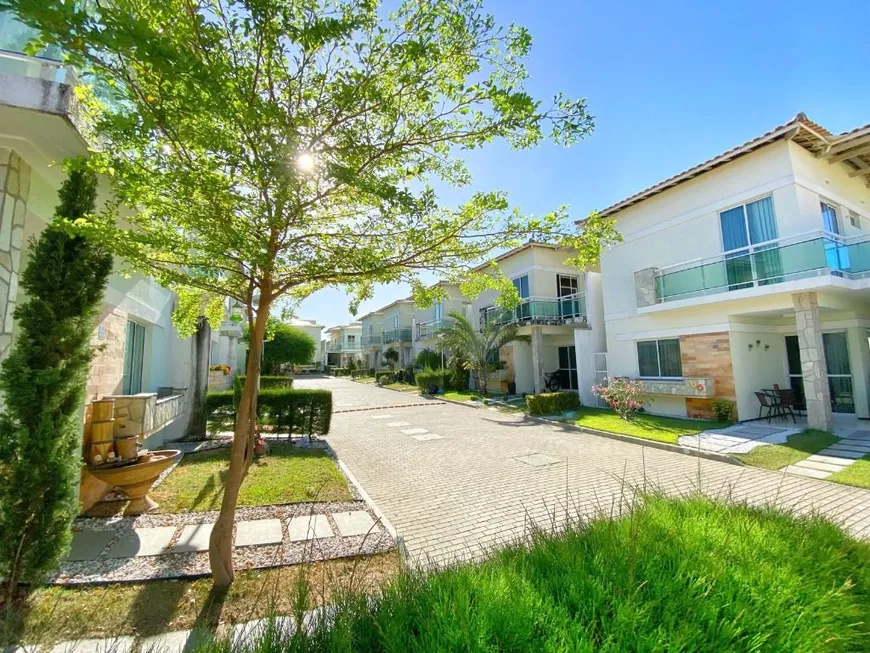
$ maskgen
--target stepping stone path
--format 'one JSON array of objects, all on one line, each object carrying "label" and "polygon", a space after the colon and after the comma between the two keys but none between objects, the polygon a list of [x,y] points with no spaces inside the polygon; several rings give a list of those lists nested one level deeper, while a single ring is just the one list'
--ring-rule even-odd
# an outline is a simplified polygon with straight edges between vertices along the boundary
[{"label": "stepping stone path", "polygon": [[784,471],[791,474],[820,479],[824,479],[844,469],[862,457],[870,455],[870,431],[855,431],[849,435],[833,445],[792,465],[787,466]]},{"label": "stepping stone path", "polygon": [[160,527],[134,529],[124,535],[107,551],[107,558],[123,558],[160,555],[165,552],[176,530],[174,526]]},{"label": "stepping stone path", "polygon": [[333,532],[326,515],[310,515],[308,516],[294,517],[288,521],[288,533],[290,540],[294,542],[333,537]]},{"label": "stepping stone path", "polygon": [[190,552],[207,551],[209,547],[209,541],[214,524],[207,523],[184,526],[178,540],[172,549],[172,553]]},{"label": "stepping stone path", "polygon": [[110,531],[82,531],[74,534],[71,546],[70,552],[66,558],[71,561],[79,561],[92,560],[98,556],[114,537],[114,533]]},{"label": "stepping stone path", "polygon": [[247,546],[280,544],[283,539],[281,521],[277,519],[267,519],[265,520],[243,521],[236,524],[236,529],[235,546]]},{"label": "stepping stone path", "polygon": [[374,521],[367,511],[354,511],[353,512],[335,513],[333,518],[341,535],[345,537],[364,535],[371,533],[374,526]]}]

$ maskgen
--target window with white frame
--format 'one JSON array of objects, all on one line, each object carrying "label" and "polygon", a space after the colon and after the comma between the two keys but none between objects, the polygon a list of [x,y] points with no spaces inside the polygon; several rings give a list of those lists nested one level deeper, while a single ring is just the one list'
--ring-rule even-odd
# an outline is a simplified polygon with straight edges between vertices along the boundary
[{"label": "window with white frame", "polygon": [[133,395],[142,392],[142,384],[144,364],[145,334],[145,327],[133,321],[127,321],[126,332],[122,391],[124,395]]},{"label": "window with white frame", "polygon": [[434,304],[433,309],[434,321],[441,321],[443,318],[443,304],[440,302]]},{"label": "window with white frame", "polygon": [[393,318],[393,327],[394,329],[398,329],[400,325],[400,317],[397,313]]},{"label": "window with white frame", "polygon": [[841,233],[837,208],[832,204],[823,200],[820,203],[823,225],[823,229],[828,232],[836,234],[840,234]]},{"label": "window with white frame", "polygon": [[859,215],[853,211],[849,210],[849,219],[850,225],[854,228],[858,229],[862,229],[861,224],[861,219]]},{"label": "window with white frame", "polygon": [[349,346],[354,346],[356,343],[356,336],[354,335],[349,335],[351,334],[347,335],[347,342]]},{"label": "window with white frame", "polygon": [[577,276],[557,274],[556,280],[557,282],[557,297],[563,297],[576,294],[579,292],[579,280]]},{"label": "window with white frame", "polygon": [[682,378],[682,372],[680,342],[678,338],[657,340],[637,341],[637,349],[639,376],[643,378]]}]

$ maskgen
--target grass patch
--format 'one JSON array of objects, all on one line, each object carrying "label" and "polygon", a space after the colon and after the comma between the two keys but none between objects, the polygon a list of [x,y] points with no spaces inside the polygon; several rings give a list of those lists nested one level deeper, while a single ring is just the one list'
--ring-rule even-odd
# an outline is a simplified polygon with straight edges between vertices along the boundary
[{"label": "grass patch", "polygon": [[211,594],[212,582],[209,578],[186,581],[155,581],[146,583],[72,587],[44,587],[33,592],[26,603],[0,621],[0,647],[21,641],[49,645],[63,640],[124,635],[150,636],[167,631],[213,626],[215,616],[226,622],[242,622],[276,613],[288,614],[293,612],[292,600],[298,587],[300,571],[305,570],[318,590],[312,595],[313,603],[329,603],[335,594],[350,589],[368,591],[377,589],[400,573],[401,565],[398,555],[392,553],[351,560],[334,561],[259,571],[239,571],[223,604],[216,604]]},{"label": "grass patch", "polygon": [[489,394],[484,395],[471,390],[457,391],[450,390],[452,391],[445,391],[444,393],[436,395],[437,397],[455,401],[462,401],[466,402],[473,401],[482,401],[483,398],[491,398]]},{"label": "grass patch", "polygon": [[675,444],[680,436],[693,434],[708,429],[724,428],[730,425],[722,422],[703,420],[693,420],[653,415],[645,413],[637,413],[630,422],[622,419],[610,409],[585,406],[578,411],[574,411],[571,418],[562,421],[593,429],[662,442]]},{"label": "grass patch", "polygon": [[247,641],[245,651],[276,651],[598,651],[608,653],[627,651],[769,651],[849,653],[866,650],[870,629],[870,545],[850,539],[841,529],[817,517],[796,518],[776,510],[718,503],[700,498],[678,500],[650,497],[633,514],[614,521],[600,519],[556,536],[538,535],[532,547],[505,549],[483,564],[458,566],[431,575],[404,573],[378,597],[337,597],[335,618],[319,624],[313,632],[266,642]]},{"label": "grass patch", "polygon": [[392,389],[413,394],[420,394],[420,389],[415,385],[407,384],[405,383],[396,382],[388,384],[384,386]]},{"label": "grass patch", "polygon": [[357,378],[352,378],[353,381],[365,384],[373,384],[376,382],[375,377],[359,377]]},{"label": "grass patch", "polygon": [[843,470],[832,475],[827,479],[838,483],[870,489],[870,454],[861,459],[857,460],[852,464]]},{"label": "grass patch", "polygon": [[[816,453],[837,442],[839,438],[825,431],[808,429],[798,434],[790,436],[785,444],[760,446],[745,454],[735,454],[734,456],[748,465],[776,471],[788,465],[794,464]],[[833,476],[828,480],[834,480]]]},{"label": "grass patch", "polygon": [[[272,444],[268,455],[253,462],[241,487],[238,506],[257,506],[317,500],[322,501],[342,501],[352,499],[346,480],[331,457],[321,450],[300,449],[284,444]],[[182,461],[150,495],[159,505],[158,512],[206,511],[219,509],[230,452],[229,447],[185,455]]]}]

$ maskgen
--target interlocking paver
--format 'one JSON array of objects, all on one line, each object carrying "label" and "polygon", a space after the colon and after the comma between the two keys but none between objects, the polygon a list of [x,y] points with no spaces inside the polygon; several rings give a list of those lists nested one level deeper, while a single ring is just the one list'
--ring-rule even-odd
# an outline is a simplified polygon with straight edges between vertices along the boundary
[{"label": "interlocking paver", "polygon": [[559,457],[539,453],[535,453],[530,455],[518,457],[515,459],[518,461],[534,467],[546,466],[562,462],[562,459],[558,458]]},{"label": "interlocking paver", "polygon": [[[529,421],[520,416],[447,404],[393,408],[391,403],[399,393],[338,379],[319,382],[321,387],[333,390],[335,397],[356,397],[360,387],[367,403],[390,405],[390,415],[446,437],[435,446],[425,446],[377,421],[361,420],[358,414],[335,414],[328,441],[402,537],[412,558],[430,556],[435,561],[478,555],[487,547],[527,532],[532,523],[546,528],[563,523],[567,516],[619,513],[621,496],[631,497],[631,487],[656,487],[672,494],[684,494],[699,489],[709,495],[759,505],[773,502],[804,514],[817,509],[846,527],[852,534],[869,536],[862,517],[870,515],[870,491],[820,480],[696,458]],[[556,457],[563,463],[536,467],[518,463],[515,459],[535,452]],[[821,455],[851,459],[864,454],[847,451],[822,451]],[[811,474],[828,475],[818,470],[804,470]]]},{"label": "interlocking paver", "polygon": [[248,546],[278,544],[282,542],[282,532],[281,521],[278,519],[267,519],[263,520],[241,521],[236,524],[235,546]]},{"label": "interlocking paver", "polygon": [[427,433],[428,429],[417,427],[414,428],[404,429],[400,431],[402,434],[409,435],[415,435]]},{"label": "interlocking paver", "polygon": [[423,433],[425,434],[415,435],[411,437],[417,441],[423,442],[427,441],[444,439],[443,436],[433,433]]},{"label": "interlocking paver", "polygon": [[388,427],[400,427],[411,426],[411,422],[402,421],[398,421],[396,422],[392,422],[384,424]]},{"label": "interlocking paver", "polygon": [[67,557],[68,561],[79,561],[92,560],[96,559],[110,541],[114,538],[115,534],[113,531],[100,531],[86,530],[88,531],[74,531],[70,551]]},{"label": "interlocking paver", "polygon": [[291,518],[288,522],[288,533],[290,541],[303,541],[309,539],[319,539],[333,536],[333,532],[326,515],[308,515]]},{"label": "interlocking paver", "polygon": [[176,530],[175,525],[165,527],[136,528],[122,536],[116,543],[112,545],[107,553],[108,558],[143,557],[159,555],[165,552]]}]

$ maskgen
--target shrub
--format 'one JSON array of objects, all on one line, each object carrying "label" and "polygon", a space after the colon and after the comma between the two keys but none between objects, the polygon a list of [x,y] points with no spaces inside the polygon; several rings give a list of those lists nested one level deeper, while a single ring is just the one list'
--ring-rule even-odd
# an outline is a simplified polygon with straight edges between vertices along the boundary
[{"label": "shrub", "polygon": [[579,396],[576,392],[570,391],[562,391],[553,393],[544,393],[536,395],[527,395],[526,402],[530,414],[535,415],[556,414],[572,410],[578,410],[582,404]]},{"label": "shrub", "polygon": [[464,368],[460,365],[456,365],[448,369],[448,374],[445,380],[445,390],[462,391],[469,390],[470,370]]},{"label": "shrub", "polygon": [[352,370],[348,367],[337,367],[333,369],[333,374],[336,376],[350,376]]},{"label": "shrub", "polygon": [[644,387],[643,382],[620,377],[613,377],[606,379],[604,386],[593,386],[592,392],[603,399],[622,419],[630,420],[635,413],[649,403],[642,398]]},{"label": "shrub", "polygon": [[379,385],[384,385],[394,383],[396,379],[394,372],[390,371],[380,371],[375,374],[376,383]]},{"label": "shrub", "polygon": [[394,370],[396,364],[399,360],[399,353],[397,350],[390,348],[385,351],[382,356],[386,362],[391,371]]},{"label": "shrub", "polygon": [[330,428],[332,412],[332,393],[327,390],[304,389],[304,390],[276,389],[261,390],[258,396],[258,418],[260,423],[274,426],[274,433],[284,433],[290,435],[302,435],[313,436],[327,434]]},{"label": "shrub", "polygon": [[372,367],[367,370],[367,376],[371,377],[375,377],[376,372],[375,368]]},{"label": "shrub", "polygon": [[213,365],[209,367],[209,371],[219,371],[223,372],[223,375],[226,376],[230,374],[231,369],[229,365],[221,364],[216,364],[218,365]]},{"label": "shrub", "polygon": [[[327,433],[330,427],[332,410],[332,399],[331,392],[324,390],[296,390],[285,388],[261,389],[258,395],[258,422],[262,425],[272,425],[274,433],[315,436]],[[209,424],[209,432],[212,436],[221,431],[233,431],[237,406],[233,391],[209,392],[205,401]]]},{"label": "shrub", "polygon": [[[260,375],[260,390],[275,388],[282,388],[287,389],[292,388],[293,382],[293,378],[288,376],[278,375]],[[236,379],[240,386],[240,391],[245,382],[245,375],[237,375]]]},{"label": "shrub", "polygon": [[269,371],[277,371],[281,365],[290,364],[306,364],[312,361],[315,354],[318,343],[298,327],[279,322],[275,325],[270,339],[264,341],[263,361],[264,367]]},{"label": "shrub", "polygon": [[[5,579],[7,606],[11,606],[19,582],[40,583],[45,572],[54,568],[69,548],[72,522],[79,510],[77,493],[81,461],[81,407],[85,398],[85,386],[94,352],[90,341],[112,263],[112,256],[101,246],[83,237],[69,235],[65,222],[77,220],[94,210],[98,182],[93,174],[74,167],[60,189],[55,221],[45,228],[38,239],[31,239],[29,259],[19,282],[27,297],[14,311],[18,334],[0,373],[0,388],[5,396],[5,407],[0,420],[0,579]],[[8,211],[3,220],[12,220]]]},{"label": "shrub", "polygon": [[714,416],[717,421],[736,423],[737,419],[737,410],[736,403],[730,400],[719,398],[714,398],[711,403]]},{"label": "shrub", "polygon": [[445,380],[450,375],[450,371],[446,370],[426,368],[416,373],[415,380],[417,385],[421,391],[431,393],[441,389],[445,389]]},{"label": "shrub", "polygon": [[433,370],[442,368],[442,355],[429,348],[425,348],[419,352],[415,358],[414,365],[417,369],[424,369],[428,368]]}]

